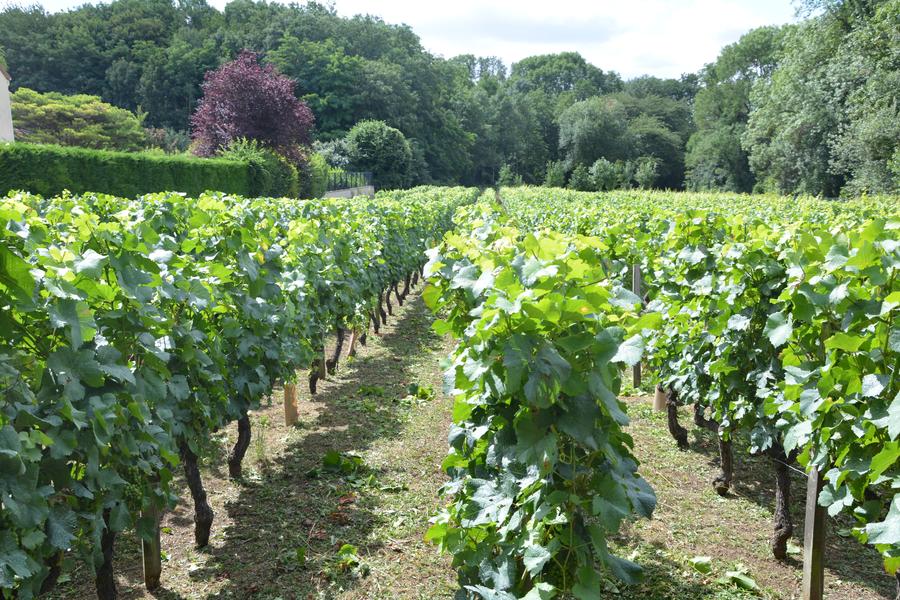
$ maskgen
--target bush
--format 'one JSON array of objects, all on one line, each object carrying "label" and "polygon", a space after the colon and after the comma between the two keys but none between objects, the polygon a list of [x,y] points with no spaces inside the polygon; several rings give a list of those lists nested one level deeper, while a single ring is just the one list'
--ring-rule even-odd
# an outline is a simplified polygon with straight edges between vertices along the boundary
[{"label": "bush", "polygon": [[585,165],[579,164],[574,169],[570,177],[569,184],[569,188],[579,191],[594,191],[595,189],[594,183]]},{"label": "bush", "polygon": [[654,157],[645,156],[638,159],[634,175],[635,180],[641,189],[648,189],[652,187],[656,181],[658,176],[660,160]]},{"label": "bush", "polygon": [[27,88],[20,88],[11,95],[12,117],[16,132],[16,139],[24,143],[58,144],[96,149],[136,151],[146,147],[147,141],[142,124],[143,117],[104,102],[99,97],[84,94],[66,95],[56,92],[40,93]]},{"label": "bush", "polygon": [[301,197],[306,198],[322,198],[327,190],[329,174],[332,170],[324,157],[318,153],[314,153],[309,156],[307,164],[307,176],[303,178],[301,189]]},{"label": "bush", "polygon": [[547,163],[545,179],[543,184],[545,187],[560,188],[565,186],[565,169],[563,161],[551,161]]},{"label": "bush", "polygon": [[615,165],[604,158],[599,158],[592,166],[590,170],[590,174],[596,190],[601,191],[608,191],[613,189],[617,186],[619,177]]},{"label": "bush", "polygon": [[517,174],[509,164],[505,164],[500,167],[498,178],[498,185],[502,187],[511,187],[523,185],[523,179],[521,175]]},{"label": "bush", "polygon": [[251,195],[249,169],[246,163],[220,159],[208,159],[147,153],[129,153],[61,146],[10,143],[0,145],[0,193],[4,194],[11,190],[23,190],[47,196],[57,195],[66,189],[73,193],[98,192],[127,197],[158,191],[178,191],[194,196],[208,190],[213,190],[242,195]]},{"label": "bush", "polygon": [[347,135],[346,142],[348,157],[354,170],[372,172],[377,186],[384,189],[402,188],[409,183],[413,156],[411,147],[403,133],[381,121],[367,120],[356,124]]},{"label": "bush", "polygon": [[273,151],[262,146],[258,141],[240,138],[231,142],[227,149],[220,154],[220,158],[244,162],[249,166],[249,185],[251,195],[259,197],[290,197],[295,198],[300,196],[300,180],[297,168],[288,162]]}]

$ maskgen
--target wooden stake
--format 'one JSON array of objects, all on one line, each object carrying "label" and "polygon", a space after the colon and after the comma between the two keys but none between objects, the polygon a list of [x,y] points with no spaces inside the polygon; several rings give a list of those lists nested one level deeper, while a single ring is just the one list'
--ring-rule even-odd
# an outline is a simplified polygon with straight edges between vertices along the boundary
[{"label": "wooden stake", "polygon": [[820,471],[814,470],[808,476],[808,481],[805,516],[803,576],[802,595],[803,600],[824,600],[824,567],[826,515],[825,508],[818,505],[818,497],[824,486],[824,479]]},{"label": "wooden stake", "polygon": [[295,425],[298,420],[298,412],[296,394],[296,384],[292,383],[285,383],[283,387],[284,395],[284,407],[285,425],[289,427]]},{"label": "wooden stake", "polygon": [[359,332],[357,328],[354,328],[351,333],[350,341],[349,345],[348,354],[349,357],[355,357],[357,352],[356,347],[357,341],[359,337]]},{"label": "wooden stake", "polygon": [[154,506],[141,513],[143,517],[151,519],[154,525],[153,528],[154,533],[150,540],[142,540],[142,548],[143,570],[145,587],[149,591],[154,591],[160,587],[161,571],[161,551],[160,528],[160,516],[158,508]]},{"label": "wooden stake", "polygon": [[[641,291],[641,274],[639,265],[635,264],[632,268],[632,292],[640,298],[643,298]],[[639,389],[641,385],[642,374],[641,373],[641,363],[639,362],[633,366],[633,386],[635,389]]]},{"label": "wooden stake", "polygon": [[653,402],[653,407],[654,411],[659,412],[664,412],[667,408],[667,397],[665,391],[661,387],[657,386],[655,390],[655,394]]}]

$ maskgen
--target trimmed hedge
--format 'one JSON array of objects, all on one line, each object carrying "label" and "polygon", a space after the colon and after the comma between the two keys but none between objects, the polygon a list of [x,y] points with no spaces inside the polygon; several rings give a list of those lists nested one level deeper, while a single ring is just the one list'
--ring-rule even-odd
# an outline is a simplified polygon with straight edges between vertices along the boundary
[{"label": "trimmed hedge", "polygon": [[12,190],[23,190],[47,196],[59,195],[64,189],[74,193],[97,192],[126,197],[161,191],[178,191],[195,197],[208,189],[246,196],[256,196],[252,188],[250,169],[248,163],[219,159],[205,159],[148,153],[131,153],[47,145],[9,143],[0,145],[0,195]]}]

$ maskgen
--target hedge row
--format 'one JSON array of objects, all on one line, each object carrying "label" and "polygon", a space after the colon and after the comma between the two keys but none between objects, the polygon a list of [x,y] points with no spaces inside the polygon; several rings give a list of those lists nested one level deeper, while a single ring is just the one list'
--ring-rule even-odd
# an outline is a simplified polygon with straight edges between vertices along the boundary
[{"label": "hedge row", "polygon": [[158,191],[178,191],[197,196],[208,189],[236,194],[252,195],[250,171],[246,163],[216,159],[204,159],[147,153],[131,153],[58,146],[13,143],[0,145],[0,193],[4,194],[11,190],[23,190],[47,196],[57,195],[66,189],[73,193],[98,192],[127,197]]}]

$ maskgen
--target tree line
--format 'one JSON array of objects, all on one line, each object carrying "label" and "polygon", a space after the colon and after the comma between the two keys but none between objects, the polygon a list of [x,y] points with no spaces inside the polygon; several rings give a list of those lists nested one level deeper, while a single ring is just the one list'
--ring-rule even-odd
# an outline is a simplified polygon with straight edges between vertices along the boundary
[{"label": "tree line", "polygon": [[[751,30],[699,72],[669,79],[644,76],[629,80],[591,64],[576,52],[531,56],[508,67],[497,58],[466,55],[445,59],[429,54],[409,26],[388,24],[375,16],[338,17],[333,7],[313,2],[301,6],[243,0],[233,0],[220,12],[202,0],[115,0],[109,4],[85,5],[67,12],[49,13],[39,7],[9,7],[0,12],[0,41],[13,75],[13,89],[93,95],[137,114],[161,140],[183,139],[200,99],[204,74],[234,60],[245,48],[258,54],[260,61],[296,81],[295,92],[316,117],[315,148],[336,167],[347,163],[348,145],[395,138],[393,130],[377,130],[371,122],[379,120],[402,134],[398,156],[381,161],[397,166],[390,179],[395,186],[432,182],[477,185],[498,183],[546,183],[590,190],[638,186],[833,195],[900,191],[900,0],[807,0],[800,6],[806,16],[795,24]],[[361,121],[364,129],[348,139],[348,133]]]}]

